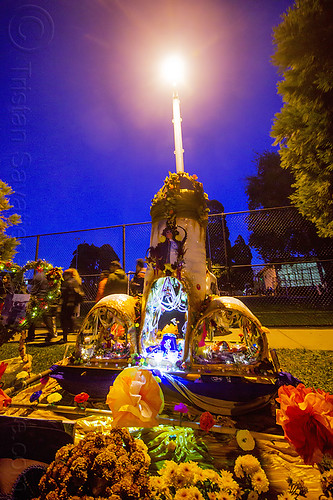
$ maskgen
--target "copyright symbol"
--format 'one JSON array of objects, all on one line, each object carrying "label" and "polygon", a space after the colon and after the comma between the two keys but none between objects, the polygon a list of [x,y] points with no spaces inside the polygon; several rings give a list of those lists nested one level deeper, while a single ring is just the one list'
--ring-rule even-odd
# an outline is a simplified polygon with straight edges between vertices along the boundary
[{"label": "copyright symbol", "polygon": [[15,14],[10,20],[8,29],[9,33],[9,37],[13,44],[18,48],[25,51],[33,51],[47,46],[53,38],[54,34],[54,23],[51,16],[46,10],[39,6],[33,5],[23,5],[17,9]]}]

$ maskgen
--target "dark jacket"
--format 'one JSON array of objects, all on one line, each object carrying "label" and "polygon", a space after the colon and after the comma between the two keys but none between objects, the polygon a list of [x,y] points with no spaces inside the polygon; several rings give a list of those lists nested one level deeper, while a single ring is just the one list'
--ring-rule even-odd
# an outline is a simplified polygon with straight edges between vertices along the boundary
[{"label": "dark jacket", "polygon": [[123,269],[119,268],[109,274],[107,281],[105,285],[103,295],[104,297],[111,294],[120,293],[127,294],[127,290],[128,280],[127,276]]},{"label": "dark jacket", "polygon": [[140,271],[135,273],[130,283],[130,289],[131,295],[135,296],[135,295],[143,293],[144,283],[145,278],[146,268],[141,268]]},{"label": "dark jacket", "polygon": [[46,296],[50,288],[49,284],[45,276],[44,272],[39,272],[34,275],[32,282],[31,290],[30,292],[32,296],[35,296],[41,298]]},{"label": "dark jacket", "polygon": [[84,295],[81,287],[77,281],[72,277],[64,277],[64,281],[62,282],[61,289],[61,293],[62,305],[70,307],[75,306],[81,302]]}]

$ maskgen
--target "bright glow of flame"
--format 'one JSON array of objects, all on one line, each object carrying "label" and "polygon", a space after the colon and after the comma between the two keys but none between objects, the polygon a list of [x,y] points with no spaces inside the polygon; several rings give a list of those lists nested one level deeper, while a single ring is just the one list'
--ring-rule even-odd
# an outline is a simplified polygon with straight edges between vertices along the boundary
[{"label": "bright glow of flame", "polygon": [[183,82],[184,78],[184,62],[180,56],[174,55],[165,60],[162,66],[162,74],[165,79],[173,85],[175,86],[178,84]]}]

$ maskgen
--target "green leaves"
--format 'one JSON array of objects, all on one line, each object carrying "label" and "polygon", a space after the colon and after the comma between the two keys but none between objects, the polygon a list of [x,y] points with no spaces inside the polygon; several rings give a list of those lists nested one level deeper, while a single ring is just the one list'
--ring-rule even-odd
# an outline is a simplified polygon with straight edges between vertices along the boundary
[{"label": "green leaves", "polygon": [[15,249],[19,243],[19,241],[15,237],[11,237],[5,234],[7,228],[16,225],[21,222],[21,217],[17,214],[12,214],[8,216],[3,215],[3,212],[11,209],[12,207],[9,202],[9,197],[13,192],[10,186],[9,186],[4,182],[0,180],[0,260],[7,261],[12,259],[16,252]]},{"label": "green leaves", "polygon": [[319,236],[326,237],[333,237],[333,173],[333,54],[329,47],[333,36],[333,2],[329,0],[303,0],[297,2],[293,8],[288,9],[280,25],[274,29],[274,41],[276,48],[272,60],[284,78],[278,85],[278,91],[282,96],[285,104],[275,118],[271,133],[275,140],[275,144],[280,144],[281,165],[295,176],[294,189],[291,199],[302,215],[315,223]]}]

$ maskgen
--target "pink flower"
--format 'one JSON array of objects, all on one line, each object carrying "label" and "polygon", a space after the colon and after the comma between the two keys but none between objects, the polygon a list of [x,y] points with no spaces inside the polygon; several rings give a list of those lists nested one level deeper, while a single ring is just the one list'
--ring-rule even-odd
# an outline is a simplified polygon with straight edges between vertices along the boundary
[{"label": "pink flower", "polygon": [[50,377],[48,376],[50,375],[45,375],[47,376],[42,377],[40,380],[41,385],[46,385],[48,382]]},{"label": "pink flower", "polygon": [[329,454],[333,455],[333,396],[319,389],[306,388],[303,384],[299,384],[296,388],[292,386],[282,386],[279,388],[277,401],[281,404],[276,413],[276,420],[278,424],[282,426],[285,436],[289,443],[293,445],[306,464],[313,464],[321,461],[323,454]]},{"label": "pink flower", "polygon": [[184,414],[186,414],[188,411],[188,406],[183,403],[179,403],[179,404],[174,406],[174,411]]}]

